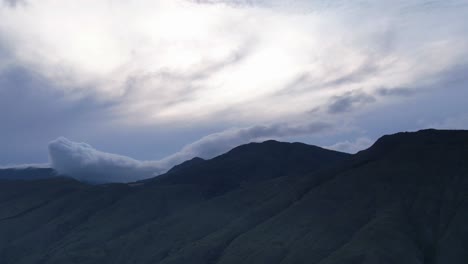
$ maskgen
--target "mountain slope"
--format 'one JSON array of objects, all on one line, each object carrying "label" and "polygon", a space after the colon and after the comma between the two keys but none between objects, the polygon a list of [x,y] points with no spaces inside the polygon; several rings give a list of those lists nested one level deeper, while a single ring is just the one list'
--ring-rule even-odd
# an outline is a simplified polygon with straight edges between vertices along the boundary
[{"label": "mountain slope", "polygon": [[[305,145],[274,142],[266,142],[262,144],[252,144],[238,148],[224,155],[209,161],[191,162],[167,173],[184,180],[176,183],[165,180],[166,176],[161,176],[152,181],[128,185],[124,184],[110,184],[99,186],[88,186],[65,193],[51,202],[41,203],[17,218],[0,223],[0,246],[3,250],[0,256],[6,263],[31,263],[40,260],[50,263],[76,262],[97,261],[101,263],[126,263],[127,259],[137,258],[146,261],[153,259],[154,247],[163,242],[159,247],[162,256],[169,250],[168,246],[181,247],[190,241],[194,241],[217,228],[222,228],[230,222],[231,218],[243,212],[246,206],[250,206],[281,191],[281,186],[276,186],[274,190],[269,187],[258,193],[258,189],[252,188],[242,196],[243,202],[238,202],[236,198],[222,204],[207,193],[207,189],[215,186],[208,181],[212,175],[205,172],[212,172],[232,179],[240,171],[233,171],[232,167],[239,166],[253,178],[258,175],[249,171],[250,167],[260,161],[257,172],[266,171],[275,163],[296,166],[295,170],[311,171],[345,158],[350,155]],[[147,243],[147,228],[162,229],[173,233],[169,238],[151,243]],[[283,157],[282,150],[292,153],[313,154],[319,162],[306,163],[312,159],[307,157],[292,161],[284,162],[274,156]],[[210,215],[200,215],[199,228],[179,233],[183,227],[189,227],[185,221],[194,217],[201,208],[211,211]],[[44,189],[35,182],[26,182],[21,184],[26,189]],[[5,204],[5,211],[17,207],[15,200]],[[131,257],[115,258],[126,252],[133,252]],[[37,194],[37,201],[48,201],[43,194]],[[252,151],[262,156],[252,155],[250,159],[244,156]],[[122,251],[122,247],[129,248],[136,247],[135,251]],[[194,165],[206,163],[213,165],[197,167]],[[181,171],[190,168],[185,177]],[[230,190],[243,188],[230,185]],[[194,169],[200,169],[200,173],[190,173]],[[259,178],[254,181],[258,183],[264,179]],[[51,186],[55,186],[56,182],[50,182]],[[224,207],[217,211],[216,207]]]},{"label": "mountain slope", "polygon": [[27,168],[16,168],[0,169],[0,180],[35,180],[48,178],[52,178],[57,176],[56,172],[53,169],[49,168],[36,168],[31,167]]},{"label": "mountain slope", "polygon": [[465,263],[467,259],[467,228],[459,223],[467,220],[468,204],[468,133],[463,131],[437,131],[430,130],[417,133],[399,134],[382,138],[372,148],[355,156],[353,161],[338,172],[333,172],[333,179],[311,190],[299,201],[280,215],[269,220],[269,222],[250,231],[235,241],[225,253],[220,263],[254,263],[268,259],[282,259],[281,263],[300,263],[307,259],[309,263]]},{"label": "mountain slope", "polygon": [[[245,145],[212,160],[197,160],[151,181],[134,185],[118,184],[91,186],[60,178],[37,181],[0,183],[0,213],[4,216],[0,223],[0,263],[282,263],[309,263],[332,264],[355,263],[466,263],[468,259],[468,229],[465,224],[468,220],[468,132],[425,130],[414,133],[401,133],[383,137],[367,150],[351,156],[304,145],[269,142]],[[215,175],[230,183],[222,191],[206,193],[214,187]],[[329,158],[313,163],[322,155]]]},{"label": "mountain slope", "polygon": [[166,174],[153,179],[153,184],[194,184],[203,186],[206,190],[206,195],[218,195],[239,187],[240,185],[263,181],[286,175],[290,176],[299,175],[331,165],[350,156],[349,154],[325,149],[300,143],[284,143],[271,140],[261,143],[251,143],[237,147],[224,154],[207,161],[199,160],[195,159],[183,164],[183,167],[177,166]]}]

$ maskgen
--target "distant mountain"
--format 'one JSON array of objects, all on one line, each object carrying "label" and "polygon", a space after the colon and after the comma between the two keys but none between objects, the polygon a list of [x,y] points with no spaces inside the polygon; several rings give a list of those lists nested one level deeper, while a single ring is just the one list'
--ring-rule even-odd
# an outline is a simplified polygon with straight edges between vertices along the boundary
[{"label": "distant mountain", "polygon": [[0,169],[0,180],[34,180],[48,178],[56,177],[57,175],[56,173],[53,169],[49,168],[40,168],[29,167],[25,168],[14,168]]},{"label": "distant mountain", "polygon": [[401,133],[382,137],[371,148],[354,155],[345,154],[297,143],[283,143],[272,141],[244,145],[211,160],[196,159],[182,164],[165,174],[148,181],[126,184],[87,185],[70,179],[58,177],[33,181],[0,181],[0,263],[193,263],[197,264],[258,263],[315,263],[320,264],[399,263],[460,264],[468,261],[468,131],[450,131],[425,130],[412,133]]},{"label": "distant mountain", "polygon": [[207,195],[217,195],[236,188],[244,184],[272,179],[277,177],[299,175],[325,167],[350,156],[350,154],[329,150],[314,146],[307,145],[302,143],[285,143],[271,140],[261,143],[251,143],[237,147],[226,153],[210,160],[193,159],[174,168],[164,175],[157,177],[152,180],[153,184],[195,184],[205,187]]}]

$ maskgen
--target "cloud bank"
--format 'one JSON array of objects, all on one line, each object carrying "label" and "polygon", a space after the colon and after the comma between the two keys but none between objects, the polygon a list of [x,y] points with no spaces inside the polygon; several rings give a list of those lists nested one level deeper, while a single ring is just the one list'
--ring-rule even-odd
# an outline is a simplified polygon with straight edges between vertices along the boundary
[{"label": "cloud bank", "polygon": [[91,146],[85,143],[81,143],[73,142],[65,138],[61,137],[49,143],[49,154],[51,166],[61,174],[69,176],[85,182],[95,183],[116,182],[128,182],[135,181],[151,177],[156,172],[161,171],[161,169],[149,164],[124,156],[98,151]]},{"label": "cloud bank", "polygon": [[18,169],[37,168],[51,168],[51,167],[50,163],[33,163],[29,164],[18,164],[4,165],[0,165],[0,169]]},{"label": "cloud bank", "polygon": [[69,176],[85,182],[95,183],[118,182],[131,182],[153,177],[165,172],[174,166],[194,157],[200,157],[206,159],[212,158],[226,152],[234,147],[251,142],[260,141],[272,138],[284,138],[284,137],[318,133],[331,129],[331,125],[323,122],[317,122],[300,125],[277,124],[273,125],[257,126],[235,129],[230,129],[222,132],[209,135],[184,147],[180,151],[160,160],[154,161],[140,161],[124,156],[100,151],[85,143],[77,143],[61,137],[49,143],[49,155],[51,166],[61,174]]},{"label": "cloud bank", "polygon": [[[229,0],[197,1],[169,0],[151,1],[147,0],[127,1],[85,0],[79,1],[30,0],[20,8],[0,7],[0,44],[15,63],[39,73],[54,83],[52,87],[70,97],[90,96],[101,102],[113,102],[113,118],[129,125],[183,123],[188,119],[205,122],[213,118],[263,123],[289,115],[301,114],[330,100],[338,100],[329,113],[340,113],[352,107],[365,104],[368,100],[357,95],[344,99],[335,96],[357,90],[370,94],[381,87],[388,87],[384,94],[396,94],[391,87],[407,87],[421,80],[429,81],[429,77],[465,59],[468,52],[466,35],[468,31],[465,21],[467,2],[451,0],[432,1],[430,6],[424,1],[375,1],[366,5],[350,1],[327,1]],[[259,105],[275,105],[275,111],[261,109]],[[286,89],[296,80],[302,81],[291,90]],[[227,116],[222,115],[227,109],[239,114]],[[7,0],[8,6],[22,2]],[[430,32],[421,28],[431,28]]]}]

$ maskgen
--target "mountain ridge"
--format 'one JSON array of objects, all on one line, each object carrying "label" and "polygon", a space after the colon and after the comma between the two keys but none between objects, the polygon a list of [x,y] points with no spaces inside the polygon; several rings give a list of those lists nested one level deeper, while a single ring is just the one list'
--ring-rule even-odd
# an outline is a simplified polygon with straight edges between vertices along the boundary
[{"label": "mountain ridge", "polygon": [[[163,178],[134,186],[130,184],[110,184],[94,186],[63,178],[46,179],[38,181],[0,181],[0,234],[0,259],[2,263],[159,263],[163,264],[192,263],[198,264],[261,263],[287,264],[300,263],[334,264],[407,263],[467,263],[468,229],[465,224],[468,218],[468,131],[424,131],[403,133],[383,137],[371,147],[354,155],[340,155],[322,166],[286,159],[283,153],[290,157],[299,157],[304,153],[301,145],[268,143],[245,146],[217,159],[204,161],[198,160],[164,176],[168,178],[175,176],[183,178],[172,181]],[[207,194],[212,178],[197,172],[206,172],[206,165],[224,180],[239,175],[240,183],[216,193]],[[267,177],[256,172],[269,172],[269,167],[282,168],[284,164],[292,167]],[[251,161],[260,167],[257,171],[251,169]],[[263,147],[250,156],[252,147]],[[305,147],[307,154],[318,149]],[[301,151],[283,152],[290,147]],[[232,170],[232,164],[240,165],[239,170]],[[333,152],[318,151],[335,157]]]},{"label": "mountain ridge", "polygon": [[0,169],[0,180],[36,180],[40,179],[58,177],[56,171],[51,168],[43,168],[29,167],[24,168],[8,168]]}]

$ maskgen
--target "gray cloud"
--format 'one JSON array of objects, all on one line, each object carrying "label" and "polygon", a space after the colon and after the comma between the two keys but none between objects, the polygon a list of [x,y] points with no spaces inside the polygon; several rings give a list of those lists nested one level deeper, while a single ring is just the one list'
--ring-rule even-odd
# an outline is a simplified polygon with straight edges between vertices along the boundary
[{"label": "gray cloud", "polygon": [[225,57],[215,61],[207,61],[193,67],[189,70],[185,72],[169,70],[164,70],[145,74],[139,73],[135,76],[131,77],[129,81],[129,88],[135,87],[133,85],[139,75],[143,79],[151,79],[153,78],[166,80],[170,82],[177,81],[191,82],[207,78],[216,73],[228,67],[236,64],[240,62],[248,56],[255,45],[253,40],[250,40],[241,45],[238,49],[232,52],[232,53]]},{"label": "gray cloud", "polygon": [[250,51],[255,45],[253,40],[247,41],[236,50],[224,58],[214,61],[206,61],[187,71],[183,72],[166,69],[155,72],[144,73],[138,72],[128,77],[125,82],[124,91],[118,100],[126,101],[133,97],[136,102],[141,100],[139,87],[151,87],[152,90],[157,90],[158,98],[144,98],[147,100],[151,100],[151,104],[156,108],[164,108],[173,106],[185,102],[193,100],[194,95],[197,91],[202,89],[198,83],[223,70],[240,62],[250,54]]},{"label": "gray cloud", "polygon": [[412,89],[408,88],[381,88],[376,90],[376,95],[383,96],[401,96],[405,97],[410,96],[414,94],[414,92]]},{"label": "gray cloud", "polygon": [[335,114],[341,113],[349,111],[353,109],[357,106],[359,106],[374,102],[376,101],[375,97],[366,93],[359,91],[351,91],[337,96],[333,96],[327,110],[328,113]]},{"label": "gray cloud", "polygon": [[[376,74],[380,69],[376,64],[377,61],[369,57],[367,61],[362,64],[356,69],[349,73],[347,73],[332,80],[322,84],[323,87],[331,87],[361,82],[366,79],[370,76]],[[380,54],[382,56],[384,55]]]},{"label": "gray cloud", "polygon": [[313,78],[310,73],[304,73],[295,78],[287,84],[282,89],[275,93],[277,95],[288,95],[305,93],[315,91],[319,89],[325,89],[336,88],[341,86],[353,84],[361,82],[367,78],[377,73],[381,70],[376,64],[376,60],[370,57],[365,61],[367,62],[361,64],[358,68],[347,73],[337,76],[331,80],[325,81],[320,80]]},{"label": "gray cloud", "polygon": [[17,7],[18,5],[22,5],[26,4],[26,0],[2,0],[2,4],[3,3],[8,6],[13,7]]},{"label": "gray cloud", "polygon": [[82,181],[97,183],[112,182],[130,182],[152,177],[162,173],[166,171],[175,165],[194,157],[199,157],[207,159],[212,158],[226,152],[231,149],[242,144],[274,138],[281,138],[285,137],[320,133],[332,129],[332,125],[324,122],[314,122],[300,125],[280,124],[246,127],[248,128],[231,129],[206,136],[182,148],[179,152],[157,161],[139,161],[125,156],[99,151],[88,144],[84,143],[76,143],[62,137],[50,142],[49,147],[49,154],[51,166],[59,172]]}]

